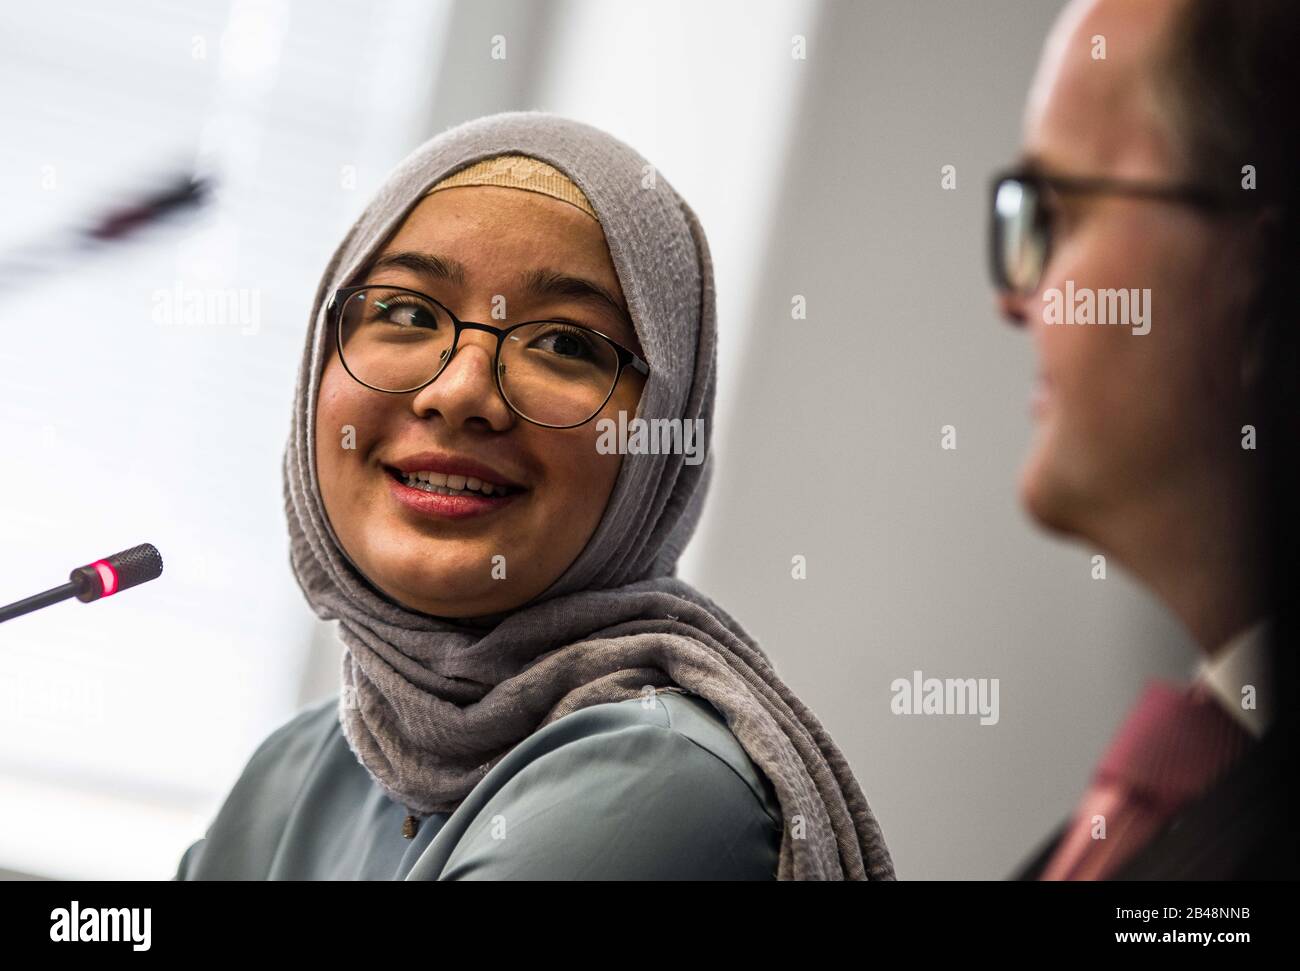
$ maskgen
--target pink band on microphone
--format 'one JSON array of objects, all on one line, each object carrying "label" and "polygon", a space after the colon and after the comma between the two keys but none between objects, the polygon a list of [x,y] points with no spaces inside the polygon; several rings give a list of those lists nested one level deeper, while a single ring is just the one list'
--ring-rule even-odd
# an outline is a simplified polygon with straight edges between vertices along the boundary
[{"label": "pink band on microphone", "polygon": [[107,561],[100,560],[91,565],[99,575],[103,589],[101,596],[108,596],[117,592],[118,578],[117,573]]}]

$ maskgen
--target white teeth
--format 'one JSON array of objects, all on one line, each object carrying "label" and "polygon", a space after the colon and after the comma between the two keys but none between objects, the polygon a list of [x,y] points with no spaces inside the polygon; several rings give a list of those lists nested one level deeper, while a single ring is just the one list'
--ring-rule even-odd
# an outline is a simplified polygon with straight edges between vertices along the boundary
[{"label": "white teeth", "polygon": [[487,496],[504,495],[509,491],[507,487],[494,484],[470,477],[447,475],[441,473],[420,471],[412,473],[401,473],[402,481],[408,486],[430,492],[446,495],[483,495]]}]

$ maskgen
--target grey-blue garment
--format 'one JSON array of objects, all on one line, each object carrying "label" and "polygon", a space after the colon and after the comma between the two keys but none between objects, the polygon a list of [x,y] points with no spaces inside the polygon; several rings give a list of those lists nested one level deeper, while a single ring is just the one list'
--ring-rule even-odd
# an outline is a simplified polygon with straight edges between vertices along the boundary
[{"label": "grey-blue garment", "polygon": [[566,715],[523,740],[477,784],[455,812],[424,817],[413,840],[401,835],[407,810],[382,792],[349,749],[337,717],[337,696],[309,706],[271,734],[256,750],[207,831],[183,854],[175,880],[344,879],[475,880],[776,879],[782,816],[774,790],[711,705],[697,696],[661,691],[646,698],[599,704]]}]

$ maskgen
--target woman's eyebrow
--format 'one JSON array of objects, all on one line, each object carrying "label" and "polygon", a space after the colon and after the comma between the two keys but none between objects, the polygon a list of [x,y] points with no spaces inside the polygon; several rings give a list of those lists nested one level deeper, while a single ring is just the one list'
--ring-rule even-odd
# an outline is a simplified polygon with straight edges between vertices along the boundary
[{"label": "woman's eyebrow", "polygon": [[634,334],[635,328],[628,312],[621,301],[611,292],[593,281],[545,268],[539,268],[520,274],[520,288],[525,294],[535,299],[550,297],[584,300],[602,305]]},{"label": "woman's eyebrow", "polygon": [[449,282],[462,286],[466,283],[466,269],[464,265],[455,260],[417,251],[398,251],[385,254],[377,260],[371,268],[371,273],[390,268],[407,270],[429,279]]}]

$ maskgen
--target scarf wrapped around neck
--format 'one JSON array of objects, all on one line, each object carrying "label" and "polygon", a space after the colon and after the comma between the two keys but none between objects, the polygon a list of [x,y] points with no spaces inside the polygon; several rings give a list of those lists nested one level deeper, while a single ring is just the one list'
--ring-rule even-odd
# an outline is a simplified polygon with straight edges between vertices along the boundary
[{"label": "scarf wrapped around neck", "polygon": [[[648,689],[685,691],[708,700],[774,787],[784,819],[777,879],[893,879],[893,866],[881,832],[846,759],[813,714],[778,677],[768,658],[740,624],[702,593],[676,577],[676,562],[698,521],[713,467],[708,446],[715,394],[716,336],[713,273],[707,242],[696,216],[665,179],[628,145],[591,126],[542,112],[511,112],[485,117],[445,131],[414,150],[390,175],[334,252],[317,289],[296,386],[292,428],[282,463],[292,567],[307,600],[319,618],[337,620],[344,649],[338,715],[350,748],[384,792],[416,814],[452,812],[492,766],[519,742],[556,719],[588,706],[642,696]],[[577,186],[598,217],[650,370],[636,417],[703,421],[703,461],[691,465],[682,454],[626,453],[602,518],[584,549],[552,585],[528,603],[496,617],[444,619],[408,609],[374,588],[343,550],[326,515],[316,474],[314,426],[321,375],[332,344],[330,297],[373,259],[430,187],[479,161],[507,154],[526,155],[555,167]]]}]

